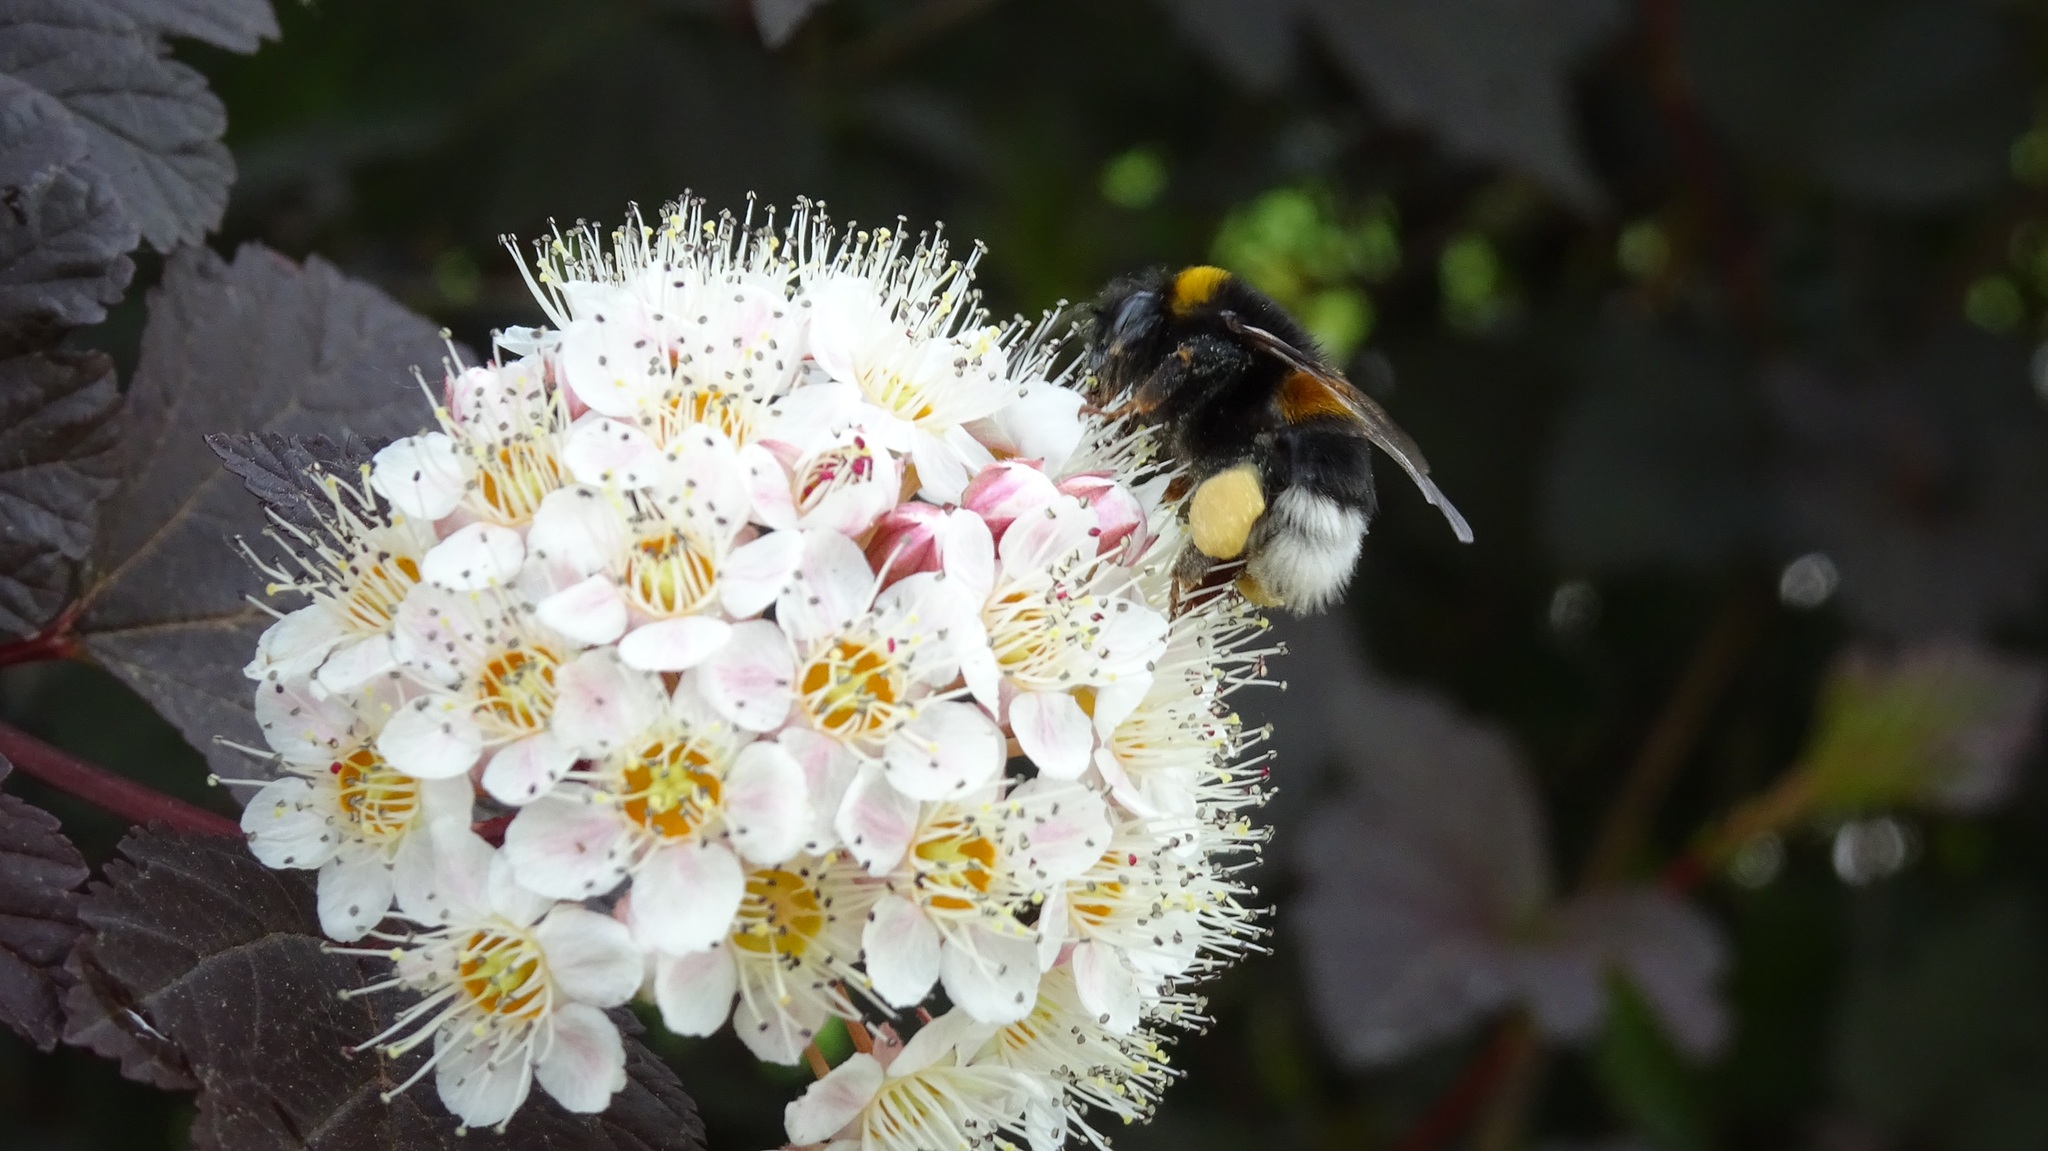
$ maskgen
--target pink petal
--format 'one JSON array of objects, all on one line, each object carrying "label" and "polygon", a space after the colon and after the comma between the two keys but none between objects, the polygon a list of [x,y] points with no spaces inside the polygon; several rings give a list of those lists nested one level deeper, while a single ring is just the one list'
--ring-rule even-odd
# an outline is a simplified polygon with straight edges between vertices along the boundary
[{"label": "pink petal", "polygon": [[879,769],[867,767],[861,769],[847,789],[834,821],[836,831],[848,851],[873,874],[880,875],[892,870],[907,851],[917,824],[919,804],[893,787]]},{"label": "pink petal", "polygon": [[512,743],[498,750],[485,766],[481,781],[485,791],[501,802],[516,806],[537,798],[548,791],[565,776],[577,759],[576,753],[551,733],[544,732]]},{"label": "pink petal", "polygon": [[884,766],[889,782],[906,795],[918,800],[937,800],[961,794],[995,778],[1003,770],[1004,742],[1001,732],[981,709],[972,704],[948,701],[922,705],[915,719],[890,739],[884,750]]},{"label": "pink petal", "polygon": [[775,623],[757,620],[734,625],[729,641],[697,668],[696,681],[705,700],[717,712],[741,728],[752,731],[771,731],[783,724],[793,700],[794,655],[783,632]]},{"label": "pink petal", "polygon": [[883,1086],[885,1076],[881,1065],[870,1054],[855,1053],[825,1076],[810,1085],[800,1097],[785,1106],[785,1131],[793,1145],[802,1146],[824,1142],[857,1118]]},{"label": "pink petal", "polygon": [[936,927],[918,906],[899,896],[889,894],[876,903],[863,930],[862,942],[868,975],[874,990],[886,1003],[907,1009],[922,1002],[940,975],[941,940]]},{"label": "pink petal", "polygon": [[534,1072],[539,1084],[568,1112],[595,1113],[605,1110],[614,1095],[626,1085],[625,1052],[617,1027],[600,1010],[584,1004],[572,1003],[557,1008],[548,1019],[553,1033],[543,1046]]},{"label": "pink petal", "polygon": [[664,1024],[671,1032],[686,1036],[710,1036],[723,1026],[731,1013],[738,983],[738,972],[731,953],[725,944],[719,943],[703,951],[680,955],[658,954],[654,957],[654,996]]},{"label": "pink petal", "polygon": [[733,633],[733,626],[722,620],[706,616],[690,616],[649,623],[633,630],[619,643],[619,656],[626,666],[646,671],[681,671],[699,665],[726,645]]},{"label": "pink petal", "polygon": [[685,953],[703,950],[726,937],[744,894],[744,876],[738,859],[725,846],[674,842],[651,852],[634,876],[632,930],[643,946],[670,953]]},{"label": "pink petal", "polygon": [[613,419],[595,418],[582,423],[571,432],[564,447],[562,457],[572,476],[580,483],[602,486],[610,484],[629,490],[647,487],[656,481],[664,465],[664,454],[651,438],[637,427]]},{"label": "pink petal", "polygon": [[1077,778],[1088,768],[1094,743],[1094,732],[1091,720],[1072,695],[1064,692],[1027,692],[1016,697],[1010,705],[1009,716],[1012,731],[1022,749],[1043,774],[1055,779],[1069,780]]},{"label": "pink petal", "polygon": [[535,607],[535,616],[542,624],[579,643],[594,645],[608,644],[618,639],[625,629],[628,621],[627,610],[623,599],[610,579],[602,575],[593,575],[541,600]]},{"label": "pink petal", "polygon": [[720,580],[721,606],[735,618],[757,615],[785,591],[801,559],[804,545],[802,535],[792,531],[775,531],[764,535],[736,549],[728,555]]}]

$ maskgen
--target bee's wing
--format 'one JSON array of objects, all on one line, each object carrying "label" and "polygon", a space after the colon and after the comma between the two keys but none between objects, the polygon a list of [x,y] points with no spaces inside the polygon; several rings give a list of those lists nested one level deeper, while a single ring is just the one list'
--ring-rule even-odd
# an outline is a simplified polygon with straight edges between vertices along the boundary
[{"label": "bee's wing", "polygon": [[1439,508],[1461,543],[1473,543],[1473,533],[1468,523],[1429,476],[1430,468],[1417,443],[1393,421],[1381,406],[1342,377],[1272,333],[1230,316],[1230,326],[1255,346],[1271,354],[1312,380],[1361,425],[1367,439],[1386,453],[1404,469],[1429,503]]}]

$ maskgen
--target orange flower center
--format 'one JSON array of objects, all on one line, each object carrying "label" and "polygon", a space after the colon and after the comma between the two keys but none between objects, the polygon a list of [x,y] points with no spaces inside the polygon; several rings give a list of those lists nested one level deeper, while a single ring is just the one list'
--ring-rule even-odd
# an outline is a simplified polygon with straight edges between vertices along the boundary
[{"label": "orange flower center", "polygon": [[756,872],[749,877],[731,940],[736,947],[758,955],[803,956],[826,924],[820,899],[812,885],[801,876],[786,870],[779,869]]},{"label": "orange flower center", "polygon": [[555,672],[561,661],[545,649],[532,647],[505,652],[487,663],[480,677],[483,700],[490,714],[500,722],[520,732],[531,734],[543,730],[548,723],[555,697]]},{"label": "orange flower center", "polygon": [[389,767],[372,748],[363,747],[329,768],[337,778],[339,806],[344,817],[366,837],[379,840],[390,839],[404,832],[420,810],[420,791],[418,781]]},{"label": "orange flower center", "polygon": [[679,532],[670,531],[637,542],[628,554],[625,586],[636,604],[650,614],[663,617],[685,614],[699,610],[710,603],[715,589],[716,573],[711,559]]},{"label": "orange flower center", "polygon": [[704,753],[688,743],[655,743],[642,751],[637,761],[624,772],[623,807],[629,817],[655,835],[671,839],[690,836],[718,812],[722,797],[722,784]]},{"label": "orange flower center", "polygon": [[477,1009],[485,1013],[510,1018],[536,1019],[545,1009],[546,973],[538,946],[522,936],[485,930],[473,932],[458,955],[458,984]]},{"label": "orange flower center", "polygon": [[942,833],[919,842],[913,850],[913,864],[918,872],[920,890],[926,905],[939,910],[966,911],[976,907],[975,897],[987,892],[994,877],[998,848],[993,841],[964,824],[954,824]]},{"label": "orange flower center", "polygon": [[799,694],[807,715],[823,732],[844,739],[865,739],[883,733],[896,715],[907,688],[904,673],[893,652],[893,644],[850,639],[839,641],[808,660],[799,671]]}]

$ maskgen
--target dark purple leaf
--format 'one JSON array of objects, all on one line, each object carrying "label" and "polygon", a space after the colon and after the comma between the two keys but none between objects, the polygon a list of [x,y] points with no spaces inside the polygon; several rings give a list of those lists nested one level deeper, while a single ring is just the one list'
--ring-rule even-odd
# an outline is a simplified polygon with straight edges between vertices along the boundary
[{"label": "dark purple leaf", "polygon": [[765,44],[771,48],[780,47],[790,39],[815,8],[820,7],[825,0],[752,0],[752,9],[756,25]]},{"label": "dark purple leaf", "polygon": [[[12,796],[0,795],[0,1020],[42,1051],[53,1049],[61,1031],[59,970],[80,931],[77,918],[78,890],[90,873],[76,847],[59,831],[56,818]],[[12,765],[0,756],[0,781],[12,772]]]},{"label": "dark purple leaf", "polygon": [[85,326],[104,319],[105,306],[119,301],[135,269],[127,254],[139,243],[138,231],[112,193],[71,171],[56,171],[26,186],[0,190],[0,331],[13,329],[26,319],[56,326]]},{"label": "dark purple leaf", "polygon": [[1879,371],[1829,371],[1802,365],[1785,365],[1768,380],[1767,393],[1787,449],[1779,475],[1787,554],[1824,550],[1840,571],[1842,603],[1861,625],[1880,634],[1909,638],[1967,634],[2035,606],[2048,556],[2048,419],[2029,384],[2024,346],[1958,327],[1945,330],[1901,364]]},{"label": "dark purple leaf", "polygon": [[[92,934],[76,951],[66,1039],[124,1059],[124,1070],[141,1079],[165,1070],[183,1074],[201,1090],[191,1141],[199,1151],[420,1151],[424,1149],[681,1151],[702,1146],[702,1125],[675,1076],[636,1041],[628,1038],[628,1086],[601,1116],[571,1115],[536,1091],[504,1133],[473,1131],[461,1136],[426,1084],[385,1105],[379,1095],[403,1080],[426,1052],[394,1062],[352,1049],[388,1025],[408,1000],[402,995],[341,996],[380,977],[384,961],[329,954],[319,930],[312,874],[264,869],[234,840],[144,831],[130,837],[80,910]],[[135,1063],[136,1052],[150,1052],[150,1062]]]},{"label": "dark purple leaf", "polygon": [[281,35],[270,0],[101,0],[107,5],[125,14],[141,26],[166,36],[195,38],[235,52],[254,53],[263,39],[275,40]]},{"label": "dark purple leaf", "polygon": [[362,469],[368,466],[375,449],[355,435],[345,435],[339,443],[325,436],[299,437],[271,433],[215,434],[206,437],[207,445],[221,461],[270,512],[309,535],[328,538],[339,549],[347,552],[350,542],[332,537],[333,502],[319,478],[329,475],[362,491]]},{"label": "dark purple leaf", "polygon": [[63,105],[54,98],[10,76],[0,75],[0,188],[24,187],[56,171],[70,168],[86,158],[86,136]]},{"label": "dark purple leaf", "polygon": [[229,542],[238,535],[254,540],[268,523],[260,506],[206,446],[211,433],[393,437],[418,431],[432,420],[412,369],[435,371],[447,353],[433,325],[316,258],[301,267],[266,249],[248,245],[231,265],[204,249],[182,251],[169,260],[163,285],[152,293],[140,364],[129,395],[130,423],[120,454],[121,487],[107,505],[93,557],[99,577],[81,623],[88,651],[159,709],[194,745],[213,755],[224,774],[244,774],[247,766],[212,742],[218,736],[261,745],[251,714],[252,688],[240,672],[269,618],[244,600],[262,586]]},{"label": "dark purple leaf", "polygon": [[1476,159],[1518,168],[1538,178],[1582,210],[1596,210],[1606,199],[1583,161],[1571,119],[1570,70],[1619,26],[1623,10],[1617,0],[1560,0],[1539,5],[1518,0],[1300,0],[1311,14],[1325,46],[1392,120],[1439,134],[1453,151]]},{"label": "dark purple leaf", "polygon": [[78,567],[90,552],[101,501],[113,490],[119,397],[111,361],[99,353],[47,352],[0,360],[0,634],[23,636],[34,632],[61,610],[77,591]]},{"label": "dark purple leaf", "polygon": [[1726,1024],[1714,983],[1726,961],[1718,929],[1698,911],[1649,888],[1602,891],[1555,903],[1536,794],[1520,754],[1507,737],[1425,691],[1395,687],[1364,673],[1338,677],[1345,686],[1322,693],[1328,754],[1340,764],[1345,801],[1319,808],[1292,836],[1304,890],[1286,916],[1302,944],[1315,1011],[1332,1046],[1355,1067],[1387,1063],[1460,1031],[1509,1004],[1524,1006],[1543,1035],[1580,1042],[1592,1037],[1608,1009],[1607,976],[1626,972],[1685,1050],[1709,1052],[1722,1040]]},{"label": "dark purple leaf", "polygon": [[226,123],[224,109],[196,70],[168,58],[156,37],[111,7],[78,0],[14,0],[0,11],[0,72],[58,99],[72,114],[87,143],[86,167],[112,188],[151,245],[163,251],[198,242],[220,222],[234,174],[233,160],[220,138]]},{"label": "dark purple leaf", "polygon": [[1284,76],[1293,51],[1298,11],[1303,0],[1169,0],[1169,6],[1186,36],[1247,86],[1262,90],[1275,87]]}]

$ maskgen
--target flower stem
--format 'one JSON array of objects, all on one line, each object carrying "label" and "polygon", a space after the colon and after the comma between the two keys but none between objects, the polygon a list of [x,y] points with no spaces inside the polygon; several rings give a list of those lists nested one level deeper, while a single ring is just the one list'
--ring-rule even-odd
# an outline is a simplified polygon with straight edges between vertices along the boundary
[{"label": "flower stem", "polygon": [[1504,1080],[1521,1067],[1533,1049],[1533,1039],[1527,1017],[1519,1012],[1502,1021],[1484,1046],[1468,1064],[1460,1076],[1396,1146],[1394,1151],[1435,1151],[1460,1135]]},{"label": "flower stem", "polygon": [[138,825],[159,823],[175,830],[241,838],[242,832],[234,821],[174,798],[60,750],[12,726],[0,722],[0,755],[30,777]]},{"label": "flower stem", "polygon": [[80,645],[79,638],[72,628],[83,607],[82,601],[69,606],[41,630],[29,637],[0,644],[0,667],[67,658],[77,655]]}]

